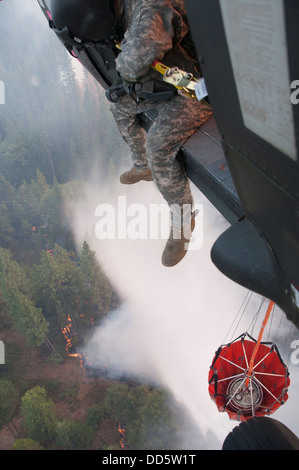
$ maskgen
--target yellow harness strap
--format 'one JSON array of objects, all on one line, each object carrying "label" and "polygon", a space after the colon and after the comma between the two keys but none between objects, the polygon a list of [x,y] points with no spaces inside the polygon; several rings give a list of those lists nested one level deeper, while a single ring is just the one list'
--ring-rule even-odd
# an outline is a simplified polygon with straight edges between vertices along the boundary
[{"label": "yellow harness strap", "polygon": [[[203,78],[197,79],[190,73],[186,72],[182,70],[177,67],[169,67],[165,65],[156,59],[151,66],[152,69],[158,71],[163,77],[163,81],[173,86],[177,89],[179,94],[187,98],[196,99],[199,101],[207,96],[207,92]],[[116,47],[121,50],[120,43],[116,43]]]}]

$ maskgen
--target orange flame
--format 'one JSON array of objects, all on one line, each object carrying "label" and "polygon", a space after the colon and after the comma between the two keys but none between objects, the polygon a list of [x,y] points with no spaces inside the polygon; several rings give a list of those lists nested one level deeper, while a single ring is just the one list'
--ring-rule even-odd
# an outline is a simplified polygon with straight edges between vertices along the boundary
[{"label": "orange flame", "polygon": [[79,353],[71,353],[69,352],[72,347],[72,337],[71,333],[72,321],[70,315],[68,315],[68,323],[65,327],[61,329],[63,335],[64,335],[66,342],[66,351],[69,357],[80,358],[80,365],[83,369],[83,358],[81,354]]},{"label": "orange flame", "polygon": [[120,432],[121,436],[120,445],[122,449],[126,449],[127,447],[125,440],[125,429],[121,427],[120,423],[118,426],[118,431]]}]

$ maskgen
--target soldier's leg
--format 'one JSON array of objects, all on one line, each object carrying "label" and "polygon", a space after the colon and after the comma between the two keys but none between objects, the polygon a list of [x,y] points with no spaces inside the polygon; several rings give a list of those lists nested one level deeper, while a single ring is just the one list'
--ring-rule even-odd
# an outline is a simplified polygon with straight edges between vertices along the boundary
[{"label": "soldier's leg", "polygon": [[130,150],[133,164],[135,168],[142,169],[149,167],[145,148],[146,134],[139,121],[138,115],[141,111],[137,103],[129,95],[125,95],[116,103],[111,106],[111,110],[121,135],[124,140],[128,145]]},{"label": "soldier's leg", "polygon": [[182,163],[178,155],[179,149],[184,143],[212,114],[209,106],[177,96],[172,101],[159,106],[160,112],[148,134],[146,146],[149,164],[155,181],[161,193],[172,209],[172,225],[169,239],[166,244],[162,257],[163,266],[174,266],[180,262],[187,252],[192,230],[194,229],[194,214],[192,214],[192,196],[189,181]]},{"label": "soldier's leg", "polygon": [[185,142],[212,114],[210,106],[188,99],[178,96],[170,101],[160,104],[158,110],[159,113],[148,133],[146,143],[146,149],[148,162],[153,174],[154,179],[161,193],[169,205],[176,204],[181,206],[192,203],[192,197],[189,182],[184,169],[183,165],[178,156],[179,149]]}]

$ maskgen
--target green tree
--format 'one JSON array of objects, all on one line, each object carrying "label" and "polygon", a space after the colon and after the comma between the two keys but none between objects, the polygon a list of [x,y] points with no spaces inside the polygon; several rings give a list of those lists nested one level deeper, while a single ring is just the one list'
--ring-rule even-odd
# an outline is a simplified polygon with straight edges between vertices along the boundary
[{"label": "green tree", "polygon": [[27,391],[20,401],[22,401],[21,410],[24,428],[28,430],[30,438],[43,444],[52,440],[55,436],[57,420],[54,402],[50,399],[47,396],[46,390],[41,387],[37,386]]},{"label": "green tree", "polygon": [[31,226],[34,225],[38,226],[42,224],[44,220],[43,207],[44,200],[45,200],[51,189],[51,188],[46,181],[45,177],[38,168],[36,171],[36,178],[29,183],[25,181],[23,183],[17,190],[17,201],[22,205],[23,211],[23,218],[29,222]]},{"label": "green tree", "polygon": [[178,429],[178,424],[176,415],[171,410],[169,404],[169,400],[166,394],[162,391],[158,389],[154,389],[148,396],[140,412],[141,422],[140,434],[143,441],[143,449],[153,449],[160,450],[167,448],[175,448],[177,431]]},{"label": "green tree", "polygon": [[30,346],[39,347],[44,341],[48,332],[48,323],[45,319],[40,308],[37,309],[30,298],[30,283],[26,274],[26,270],[22,268],[19,264],[11,259],[10,253],[6,250],[0,248],[0,288],[2,295],[2,299],[6,306],[7,311],[15,326],[22,334]]},{"label": "green tree", "polygon": [[12,185],[8,182],[4,176],[0,173],[0,201],[3,203],[11,202],[13,199],[15,195],[15,191]]},{"label": "green tree", "polygon": [[15,235],[15,231],[13,226],[12,221],[11,213],[13,209],[13,202],[15,198],[15,192],[12,186],[0,172],[0,245],[4,247],[9,247],[13,243],[13,239]]},{"label": "green tree", "polygon": [[94,431],[91,426],[90,427],[87,423],[79,422],[75,422],[72,428],[71,437],[71,441],[75,449],[85,449],[91,446],[94,440]]},{"label": "green tree", "polygon": [[5,247],[9,247],[12,243],[15,232],[13,227],[12,227],[9,209],[8,208],[5,204],[0,204],[0,244]]},{"label": "green tree", "polygon": [[84,241],[81,252],[79,263],[82,280],[84,287],[84,294],[86,302],[86,316],[90,318],[91,314],[94,318],[95,314],[98,320],[102,318],[111,310],[117,307],[118,303],[117,295],[114,291],[97,258],[95,252],[91,250],[87,242]]},{"label": "green tree", "polygon": [[118,383],[110,387],[107,392],[104,399],[103,404],[103,408],[107,416],[113,416],[116,423],[120,422],[125,418],[126,414],[126,408],[129,389],[128,385],[123,383]]},{"label": "green tree", "polygon": [[118,383],[108,389],[103,402],[103,409],[106,415],[113,418],[116,427],[120,424],[125,431],[125,442],[129,449],[175,449],[177,445],[177,435],[179,427],[179,422],[182,422],[180,409],[170,406],[171,400],[165,391],[144,385],[130,387],[126,384]]},{"label": "green tree", "polygon": [[44,446],[43,448],[38,442],[31,439],[24,438],[20,438],[15,440],[12,447],[12,450],[44,450]]},{"label": "green tree", "polygon": [[95,405],[93,406],[87,410],[87,424],[89,425],[96,430],[98,429],[105,416],[105,413],[102,405]]},{"label": "green tree", "polygon": [[8,380],[4,379],[0,379],[0,426],[4,424],[9,422],[14,415],[17,406],[19,402],[19,395],[16,389],[12,383]]},{"label": "green tree", "polygon": [[71,437],[71,432],[73,421],[69,420],[64,420],[57,423],[56,432],[56,444],[59,448],[60,447],[68,448],[72,446]]},{"label": "green tree", "polygon": [[139,449],[143,448],[144,444],[144,437],[142,433],[142,411],[145,404],[148,398],[151,393],[151,388],[147,386],[143,385],[139,385],[130,389],[127,397],[126,408],[125,427],[125,431],[126,441],[129,447],[133,449]]},{"label": "green tree", "polygon": [[61,189],[61,185],[55,179],[54,183],[50,189],[45,196],[42,203],[42,213],[46,215],[47,233],[48,241],[52,246],[59,240],[63,241],[64,235],[63,213],[63,197]]},{"label": "green tree", "polygon": [[65,327],[68,321],[70,315],[73,321],[80,317],[81,303],[80,297],[81,287],[81,282],[78,267],[76,266],[74,253],[69,252],[57,244],[52,251],[42,251],[39,266],[34,266],[33,275],[34,284],[33,289],[36,303],[43,311],[46,317],[49,321],[54,322],[61,328]]},{"label": "green tree", "polygon": [[70,420],[65,420],[58,423],[57,427],[56,438],[56,443],[58,447],[70,448],[79,449],[85,449],[91,446],[94,440],[94,432],[93,428],[86,423],[81,422],[77,422]]},{"label": "green tree", "polygon": [[33,286],[35,305],[41,309],[52,327],[64,328],[68,323],[70,317],[76,333],[90,325],[92,320],[96,320],[103,317],[108,311],[117,305],[117,298],[108,280],[97,261],[95,255],[85,242],[79,260],[74,252],[67,250],[56,244],[53,250],[42,251],[39,265],[34,267],[32,276],[34,281]]}]

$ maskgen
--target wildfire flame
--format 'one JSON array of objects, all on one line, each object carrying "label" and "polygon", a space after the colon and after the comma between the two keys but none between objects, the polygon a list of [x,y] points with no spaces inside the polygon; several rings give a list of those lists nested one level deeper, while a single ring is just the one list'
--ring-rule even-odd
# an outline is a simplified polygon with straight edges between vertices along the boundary
[{"label": "wildfire flame", "polygon": [[61,329],[63,335],[64,335],[66,342],[66,351],[69,357],[77,357],[81,359],[81,367],[83,367],[83,358],[81,354],[79,353],[71,353],[70,351],[72,347],[72,335],[71,331],[72,325],[72,321],[70,315],[68,315],[68,323],[65,327]]},{"label": "wildfire flame", "polygon": [[61,329],[63,335],[64,335],[66,342],[66,350],[69,356],[69,351],[72,346],[71,331],[72,322],[70,316],[68,316],[68,325]]},{"label": "wildfire flame", "polygon": [[120,423],[118,426],[118,430],[121,435],[120,445],[122,449],[127,449],[127,446],[125,440],[125,429],[121,427]]},{"label": "wildfire flame", "polygon": [[[81,359],[80,360],[80,365],[84,370],[85,374],[88,374],[88,371],[92,369],[92,366],[85,352],[80,353],[76,352],[71,352],[73,346],[72,343],[72,337],[73,339],[74,335],[72,332],[72,320],[69,314],[67,320],[68,321],[67,325],[63,328],[61,328],[61,331],[65,339],[66,343],[66,350],[68,357],[77,358]],[[108,363],[104,363],[104,368],[107,369],[109,365]],[[85,316],[82,313],[81,317]]]}]

